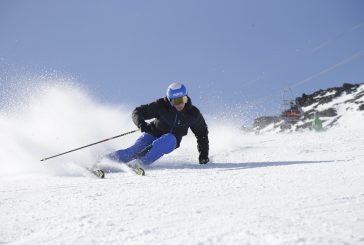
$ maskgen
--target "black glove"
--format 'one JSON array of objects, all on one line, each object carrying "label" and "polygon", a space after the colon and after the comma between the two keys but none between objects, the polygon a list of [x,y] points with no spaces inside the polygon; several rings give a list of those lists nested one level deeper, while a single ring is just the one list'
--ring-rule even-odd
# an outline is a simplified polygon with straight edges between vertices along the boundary
[{"label": "black glove", "polygon": [[200,154],[199,159],[199,163],[201,164],[205,164],[209,162],[210,161],[209,157],[205,154]]},{"label": "black glove", "polygon": [[139,123],[139,127],[141,131],[142,132],[150,132],[151,130],[151,125],[145,122],[144,122],[140,124]]}]

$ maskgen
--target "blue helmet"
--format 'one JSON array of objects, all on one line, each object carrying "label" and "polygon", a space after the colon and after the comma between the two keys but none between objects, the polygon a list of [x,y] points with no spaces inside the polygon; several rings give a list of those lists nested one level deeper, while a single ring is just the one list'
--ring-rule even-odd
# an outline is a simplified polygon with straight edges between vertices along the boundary
[{"label": "blue helmet", "polygon": [[170,84],[167,89],[166,95],[169,100],[185,96],[187,96],[187,91],[186,87],[182,84],[177,82]]}]

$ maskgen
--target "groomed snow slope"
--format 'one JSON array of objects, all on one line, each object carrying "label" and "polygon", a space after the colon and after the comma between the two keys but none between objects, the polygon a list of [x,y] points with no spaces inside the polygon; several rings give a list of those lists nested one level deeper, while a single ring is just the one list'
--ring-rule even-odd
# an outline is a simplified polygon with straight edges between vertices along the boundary
[{"label": "groomed snow slope", "polygon": [[42,163],[40,158],[134,129],[130,119],[130,107],[120,107],[103,105],[94,100],[83,91],[68,85],[45,87],[34,92],[25,105],[1,111],[0,124],[2,153],[0,157],[0,243],[19,244],[364,244],[364,147],[363,112],[348,112],[338,127],[320,133],[310,132],[256,135],[243,133],[236,124],[207,119],[210,129],[211,155],[213,162],[203,166],[197,164],[197,153],[195,140],[191,132],[182,142],[182,147],[149,167],[144,178],[124,171],[115,163],[106,163],[115,171],[107,175],[106,179],[98,179],[88,175],[79,165],[88,166],[100,155],[128,145],[138,137],[138,133]]}]

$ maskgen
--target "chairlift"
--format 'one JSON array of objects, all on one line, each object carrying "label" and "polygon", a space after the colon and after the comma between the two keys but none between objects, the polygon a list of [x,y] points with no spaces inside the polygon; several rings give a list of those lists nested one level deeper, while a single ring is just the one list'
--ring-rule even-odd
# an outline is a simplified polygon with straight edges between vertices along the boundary
[{"label": "chairlift", "polygon": [[298,102],[294,99],[293,94],[291,88],[284,90],[282,96],[282,110],[281,116],[285,121],[290,123],[297,122],[301,116],[302,115],[302,111],[301,107]]}]

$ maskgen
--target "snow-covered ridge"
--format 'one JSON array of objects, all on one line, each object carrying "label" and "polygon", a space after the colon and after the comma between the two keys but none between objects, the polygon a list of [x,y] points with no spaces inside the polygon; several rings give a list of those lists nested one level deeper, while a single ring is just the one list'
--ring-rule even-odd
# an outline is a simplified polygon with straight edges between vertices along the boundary
[{"label": "snow-covered ridge", "polygon": [[[281,116],[263,117],[257,118],[254,123],[254,129],[260,132],[271,131],[278,131],[310,129],[315,115],[316,114],[323,123],[324,128],[328,128],[340,126],[343,127],[354,127],[364,120],[364,84],[354,84],[344,83],[343,86],[330,88],[324,90],[320,90],[308,95],[304,94],[292,101],[292,107],[287,109],[286,113],[291,112],[296,110],[298,115],[296,118],[291,117],[283,112]],[[355,120],[350,120],[350,118],[355,118]]]}]

